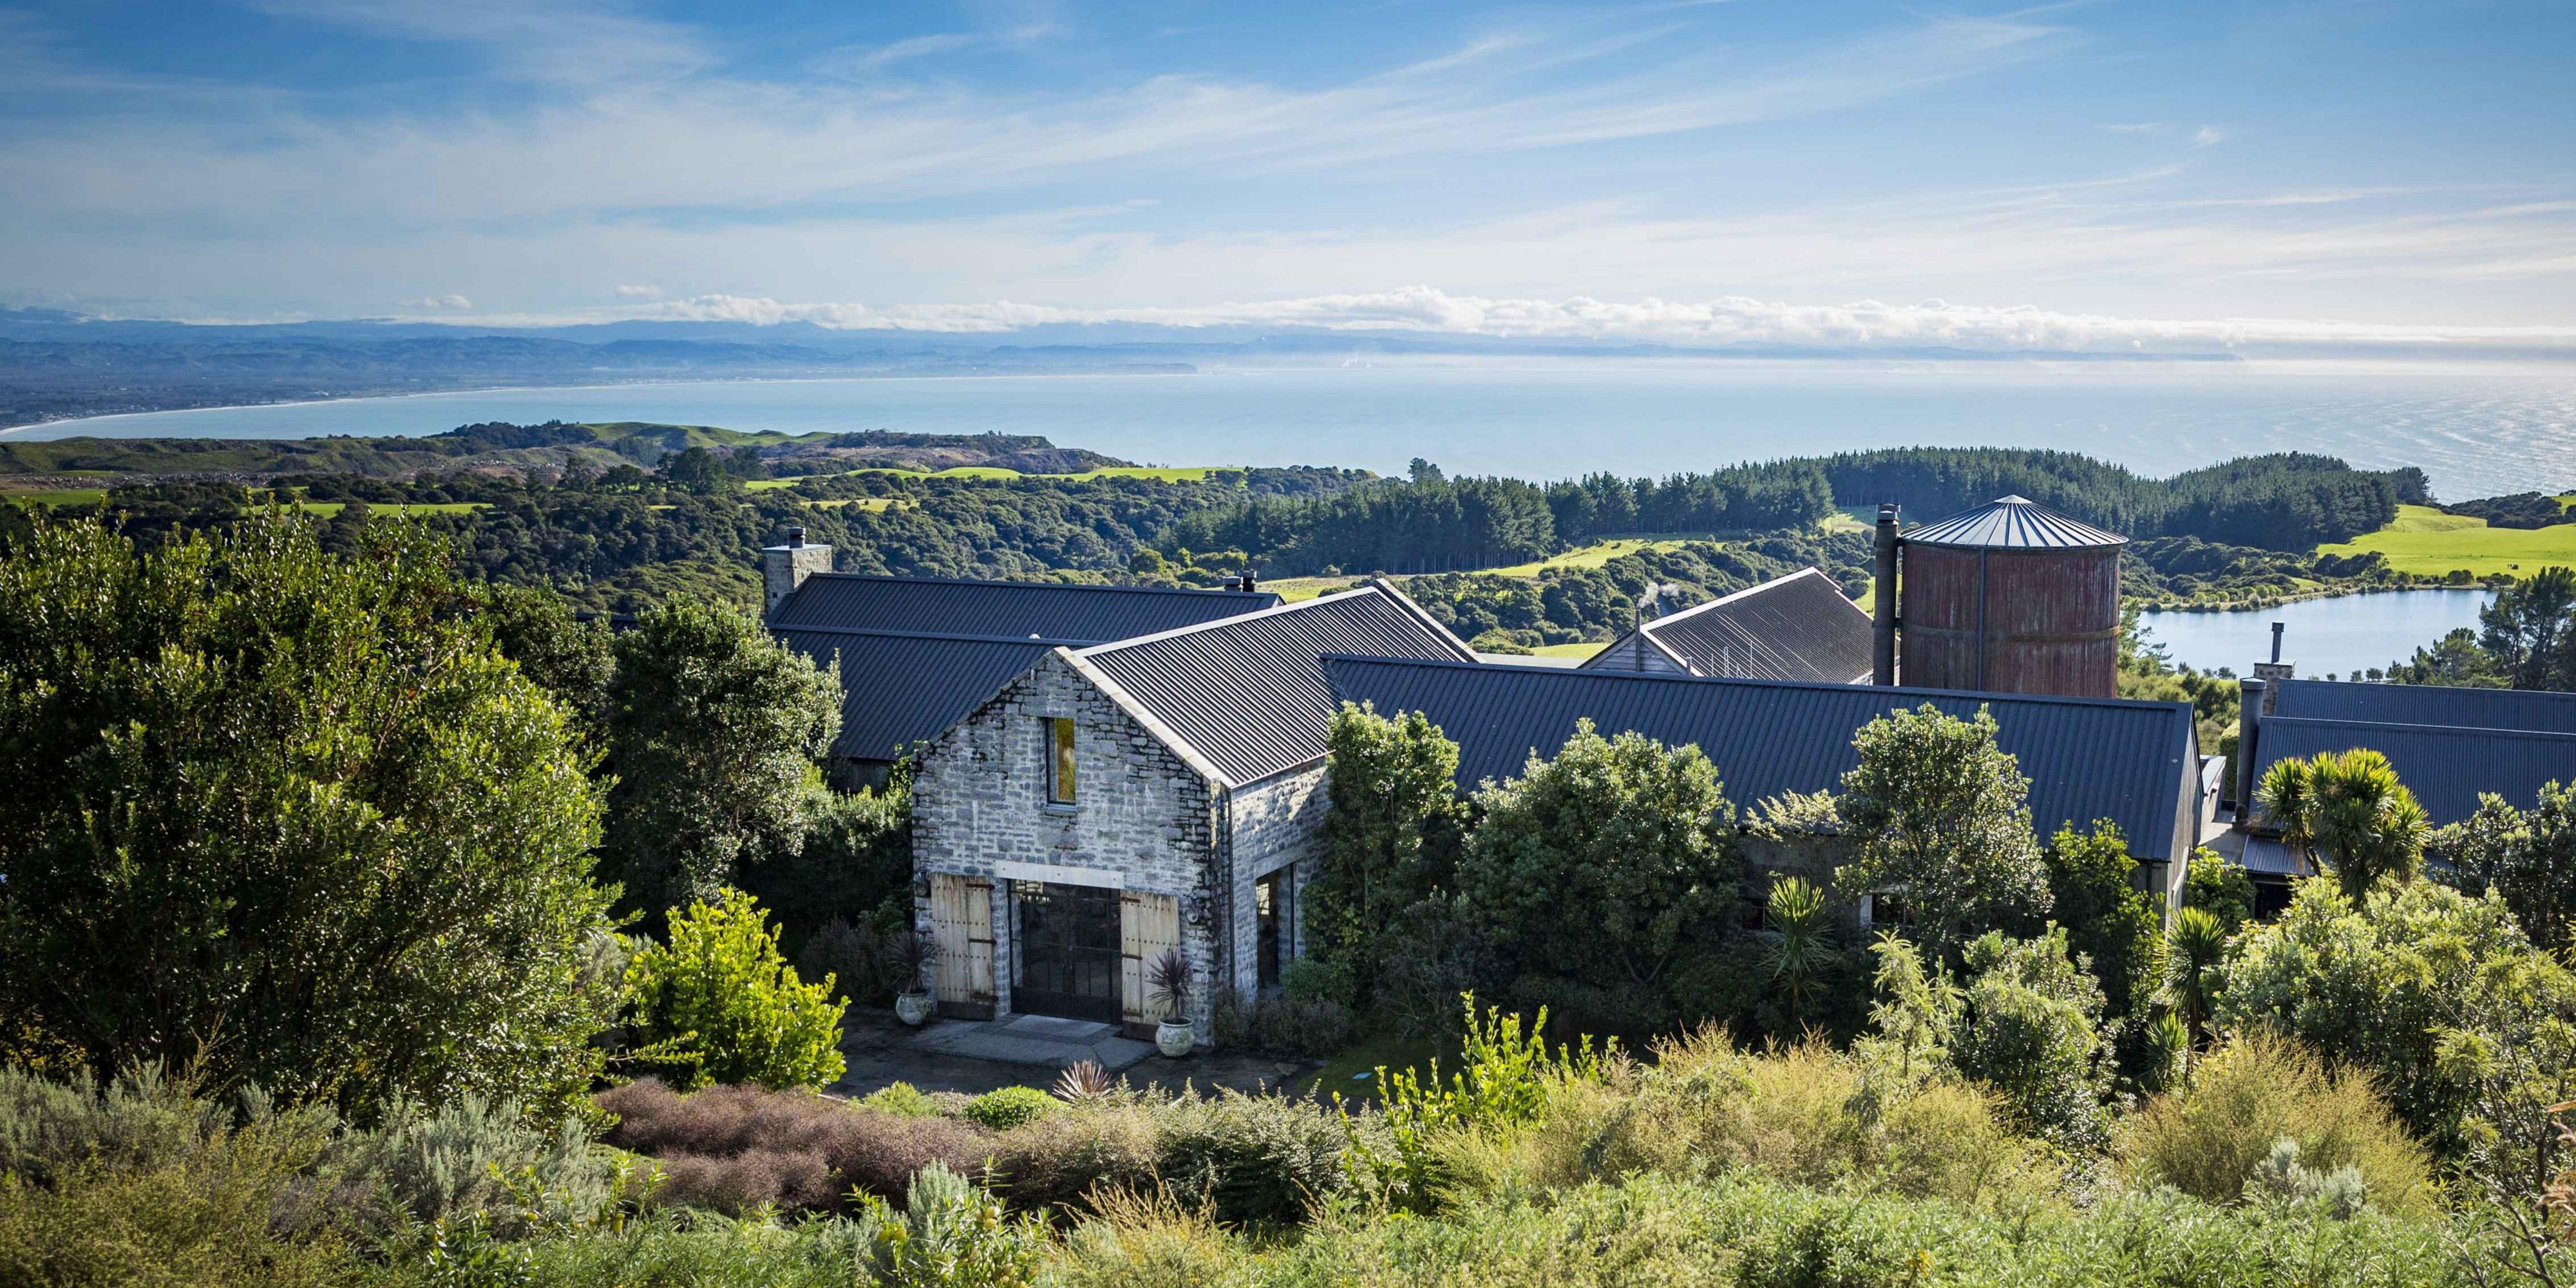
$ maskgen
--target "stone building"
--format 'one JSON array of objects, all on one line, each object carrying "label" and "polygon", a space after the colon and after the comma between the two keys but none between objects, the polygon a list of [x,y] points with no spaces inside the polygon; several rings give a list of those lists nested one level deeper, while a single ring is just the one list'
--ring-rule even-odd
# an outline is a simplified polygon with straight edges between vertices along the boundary
[{"label": "stone building", "polygon": [[1193,967],[1191,1014],[1202,1017],[1215,987],[1251,992],[1274,982],[1300,950],[1299,893],[1310,878],[1323,807],[1325,735],[1337,704],[1320,658],[1337,653],[1472,662],[1469,648],[1393,587],[1378,581],[1350,592],[1098,646],[1052,649],[920,753],[914,783],[915,928],[936,943],[935,989],[942,1014],[970,1019],[1032,1012],[1114,1022],[1139,1032],[1159,1018],[1147,1002],[1146,972],[1165,950],[1178,949]]},{"label": "stone building", "polygon": [[837,788],[882,787],[897,760],[947,730],[1052,649],[1129,639],[1277,606],[1279,598],[1242,583],[1225,590],[993,581],[832,573],[829,547],[802,543],[801,530],[791,530],[789,544],[765,550],[765,569],[772,591],[766,625],[778,639],[838,673],[844,691],[841,730],[829,755],[826,778]]}]

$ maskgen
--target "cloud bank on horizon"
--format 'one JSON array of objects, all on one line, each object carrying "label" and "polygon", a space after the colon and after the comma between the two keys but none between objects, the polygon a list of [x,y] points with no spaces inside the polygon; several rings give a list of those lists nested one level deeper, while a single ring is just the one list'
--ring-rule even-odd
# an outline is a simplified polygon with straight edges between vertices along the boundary
[{"label": "cloud bank on horizon", "polygon": [[1241,11],[1026,0],[880,6],[724,5],[683,0],[117,0],[0,13],[0,301],[114,316],[234,320],[382,316],[462,325],[664,318],[974,335],[1069,323],[1272,327],[1609,342],[2174,352],[2261,346],[2558,350],[2576,338],[2576,34],[2557,0],[2443,6],[2286,0],[2178,12],[2140,0],[1926,9],[1897,0],[1544,7],[1330,0]]},{"label": "cloud bank on horizon", "polygon": [[871,306],[855,303],[786,303],[766,298],[707,295],[628,312],[635,319],[734,322],[763,326],[800,322],[835,330],[1005,335],[1041,326],[1135,324],[1176,328],[1263,327],[1340,332],[1664,344],[1685,347],[1952,348],[1985,351],[2204,353],[2242,348],[2350,348],[2576,350],[2576,325],[2495,327],[2248,318],[2177,320],[2058,313],[2027,306],[1987,307],[1932,300],[1902,306],[1872,301],[1808,306],[1734,296],[1706,302],[1500,299],[1453,295],[1429,285],[1391,291],[1180,308],[1074,309],[1011,303]]}]

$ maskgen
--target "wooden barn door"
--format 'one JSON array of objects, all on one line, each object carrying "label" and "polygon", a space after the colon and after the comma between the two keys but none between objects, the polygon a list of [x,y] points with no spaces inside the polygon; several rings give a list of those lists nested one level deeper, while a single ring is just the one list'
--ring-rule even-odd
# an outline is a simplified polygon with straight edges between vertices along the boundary
[{"label": "wooden barn door", "polygon": [[1122,1017],[1127,1034],[1149,1040],[1160,1015],[1151,1007],[1149,976],[1153,961],[1168,950],[1179,948],[1181,941],[1178,903],[1176,897],[1131,891],[1121,893],[1122,970],[1123,974]]},{"label": "wooden barn door", "polygon": [[995,1005],[992,880],[934,872],[930,876],[933,930],[937,954],[934,970],[939,1014],[953,1018],[992,1019]]}]

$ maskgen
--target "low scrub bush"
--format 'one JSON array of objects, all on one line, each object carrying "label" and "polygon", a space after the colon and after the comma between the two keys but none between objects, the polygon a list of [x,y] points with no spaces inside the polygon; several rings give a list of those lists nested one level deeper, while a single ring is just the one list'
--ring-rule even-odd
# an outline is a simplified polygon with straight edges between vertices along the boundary
[{"label": "low scrub bush", "polygon": [[1222,1047],[1314,1058],[1326,1057],[1349,1047],[1353,1021],[1347,1007],[1331,999],[1265,994],[1249,999],[1236,990],[1220,991],[1210,1009],[1211,1036]]},{"label": "low scrub bush", "polygon": [[869,1264],[879,1288],[1028,1288],[1036,1283],[1049,1242],[1042,1221],[1032,1214],[1010,1219],[999,1202],[948,1168],[935,1163],[921,1170],[908,1185],[903,1211],[898,1215],[881,1199],[869,1198],[864,1223],[874,1237]]},{"label": "low scrub bush", "polygon": [[2271,1166],[2278,1141],[2292,1143],[2291,1161],[2320,1176],[2348,1167],[2357,1172],[2369,1203],[2389,1213],[2422,1217],[2435,1209],[2427,1152],[2408,1135],[2367,1070],[2330,1071],[2299,1043],[2258,1028],[2240,1033],[2198,1062],[2182,1087],[2149,1101],[2122,1126],[2118,1152],[2132,1178],[2142,1185],[2164,1184],[2213,1203],[2233,1202]]},{"label": "low scrub bush", "polygon": [[896,1081],[862,1098],[859,1103],[870,1108],[905,1117],[924,1117],[936,1115],[939,1111],[937,1100],[907,1082]]},{"label": "low scrub bush", "polygon": [[962,1108],[962,1116],[972,1122],[995,1131],[1007,1131],[1040,1117],[1056,1105],[1057,1101],[1042,1090],[1025,1086],[1011,1086],[997,1089],[975,1097]]},{"label": "low scrub bush", "polygon": [[886,1198],[901,1196],[919,1170],[935,1162],[964,1174],[979,1173],[991,1148],[991,1135],[971,1124],[940,1116],[906,1117],[799,1091],[774,1091],[742,1086],[717,1087],[683,1095],[651,1079],[600,1093],[597,1103],[620,1119],[607,1138],[609,1143],[650,1156],[670,1175],[665,1199],[724,1212],[741,1213],[765,1203],[786,1207],[841,1210],[851,1189]]},{"label": "low scrub bush", "polygon": [[838,1047],[845,1003],[834,999],[832,978],[805,984],[779,954],[775,932],[752,896],[736,893],[719,905],[699,903],[671,917],[669,944],[647,943],[632,956],[625,976],[635,1007],[634,1039],[683,1084],[756,1082],[770,1087],[821,1086],[839,1078],[846,1065]]},{"label": "low scrub bush", "polygon": [[1250,1096],[1227,1090],[1205,1098],[1187,1093],[1156,1108],[1155,1170],[1159,1183],[1183,1201],[1204,1205],[1217,1220],[1231,1224],[1289,1224],[1305,1219],[1309,1204],[1340,1191],[1345,1179],[1341,1158],[1350,1135],[1337,1119],[1309,1102],[1279,1096]]},{"label": "low scrub bush", "polygon": [[1966,1208],[2026,1207],[2048,1193],[2058,1181],[2041,1148],[2009,1131],[1990,1093],[1953,1079],[1934,1079],[1892,1092],[1871,1086],[1867,1068],[1815,1041],[1756,1054],[1739,1049],[1713,1028],[1659,1045],[1656,1065],[1635,1071],[1582,1112],[1562,1114],[1542,1132],[1533,1162],[1546,1186],[1574,1186],[1589,1177],[1648,1173],[1687,1178],[1713,1167],[1744,1167],[1785,1183],[1828,1189],[1863,1183],[1908,1197],[1938,1198]]},{"label": "low scrub bush", "polygon": [[1059,1108],[1006,1134],[995,1147],[995,1186],[1016,1206],[1027,1209],[1053,1204],[1093,1210],[1107,1194],[1165,1194],[1228,1225],[1284,1225],[1304,1220],[1310,1203],[1337,1194],[1348,1183],[1341,1156],[1351,1137],[1347,1125],[1334,1113],[1304,1100],[1221,1091],[1210,1097],[1186,1091],[1177,1097],[1101,1096]]},{"label": "low scrub bush", "polygon": [[1291,1284],[1509,1284],[1569,1288],[1629,1288],[1641,1284],[1720,1284],[1815,1288],[1908,1288],[1928,1284],[2005,1288],[2034,1284],[2163,1285],[2169,1288],[2463,1286],[2477,1282],[2452,1258],[2440,1228],[2370,1214],[2338,1221],[2306,1205],[2218,1209],[2173,1193],[2112,1197],[2080,1213],[2064,1208],[1998,1216],[1884,1194],[1819,1192],[1739,1170],[1692,1182],[1648,1173],[1620,1182],[1593,1181],[1540,1199],[1467,1203],[1435,1219],[1386,1220],[1356,1209],[1319,1222],[1260,1266],[1264,1282]]}]

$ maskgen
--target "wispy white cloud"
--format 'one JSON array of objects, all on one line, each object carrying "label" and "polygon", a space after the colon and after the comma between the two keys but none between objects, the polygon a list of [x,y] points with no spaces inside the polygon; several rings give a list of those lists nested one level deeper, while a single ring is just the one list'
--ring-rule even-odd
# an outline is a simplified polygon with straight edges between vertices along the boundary
[{"label": "wispy white cloud", "polygon": [[2449,346],[2464,349],[2504,346],[2576,347],[2576,326],[2507,327],[2370,324],[2311,319],[2239,318],[2161,319],[2060,312],[2029,306],[1992,307],[1931,300],[1905,305],[1871,300],[1815,305],[1730,296],[1706,301],[1497,298],[1456,294],[1421,284],[1395,290],[1189,307],[1063,308],[1014,303],[877,306],[710,295],[660,304],[638,316],[762,325],[801,322],[837,329],[997,335],[1043,325],[1144,324],[1189,329],[1248,326],[1479,337],[1664,343],[1699,348],[1798,346],[1868,349],[1943,347],[1985,351],[2208,352],[2267,346]]},{"label": "wispy white cloud", "polygon": [[487,50],[496,69],[563,82],[581,83],[687,71],[712,60],[689,28],[638,16],[609,0],[288,0],[252,0],[257,8],[276,15],[328,23],[384,36],[470,45]]},{"label": "wispy white cloud", "polygon": [[657,298],[663,293],[659,286],[647,284],[622,284],[614,287],[614,293],[617,297],[626,299]]},{"label": "wispy white cloud", "polygon": [[471,299],[461,294],[451,293],[443,295],[421,297],[403,301],[404,305],[410,308],[434,310],[465,310],[473,307]]},{"label": "wispy white cloud", "polygon": [[2227,131],[2215,125],[2203,125],[2195,131],[2192,141],[2195,147],[2206,148],[2223,141],[2229,136]]}]

